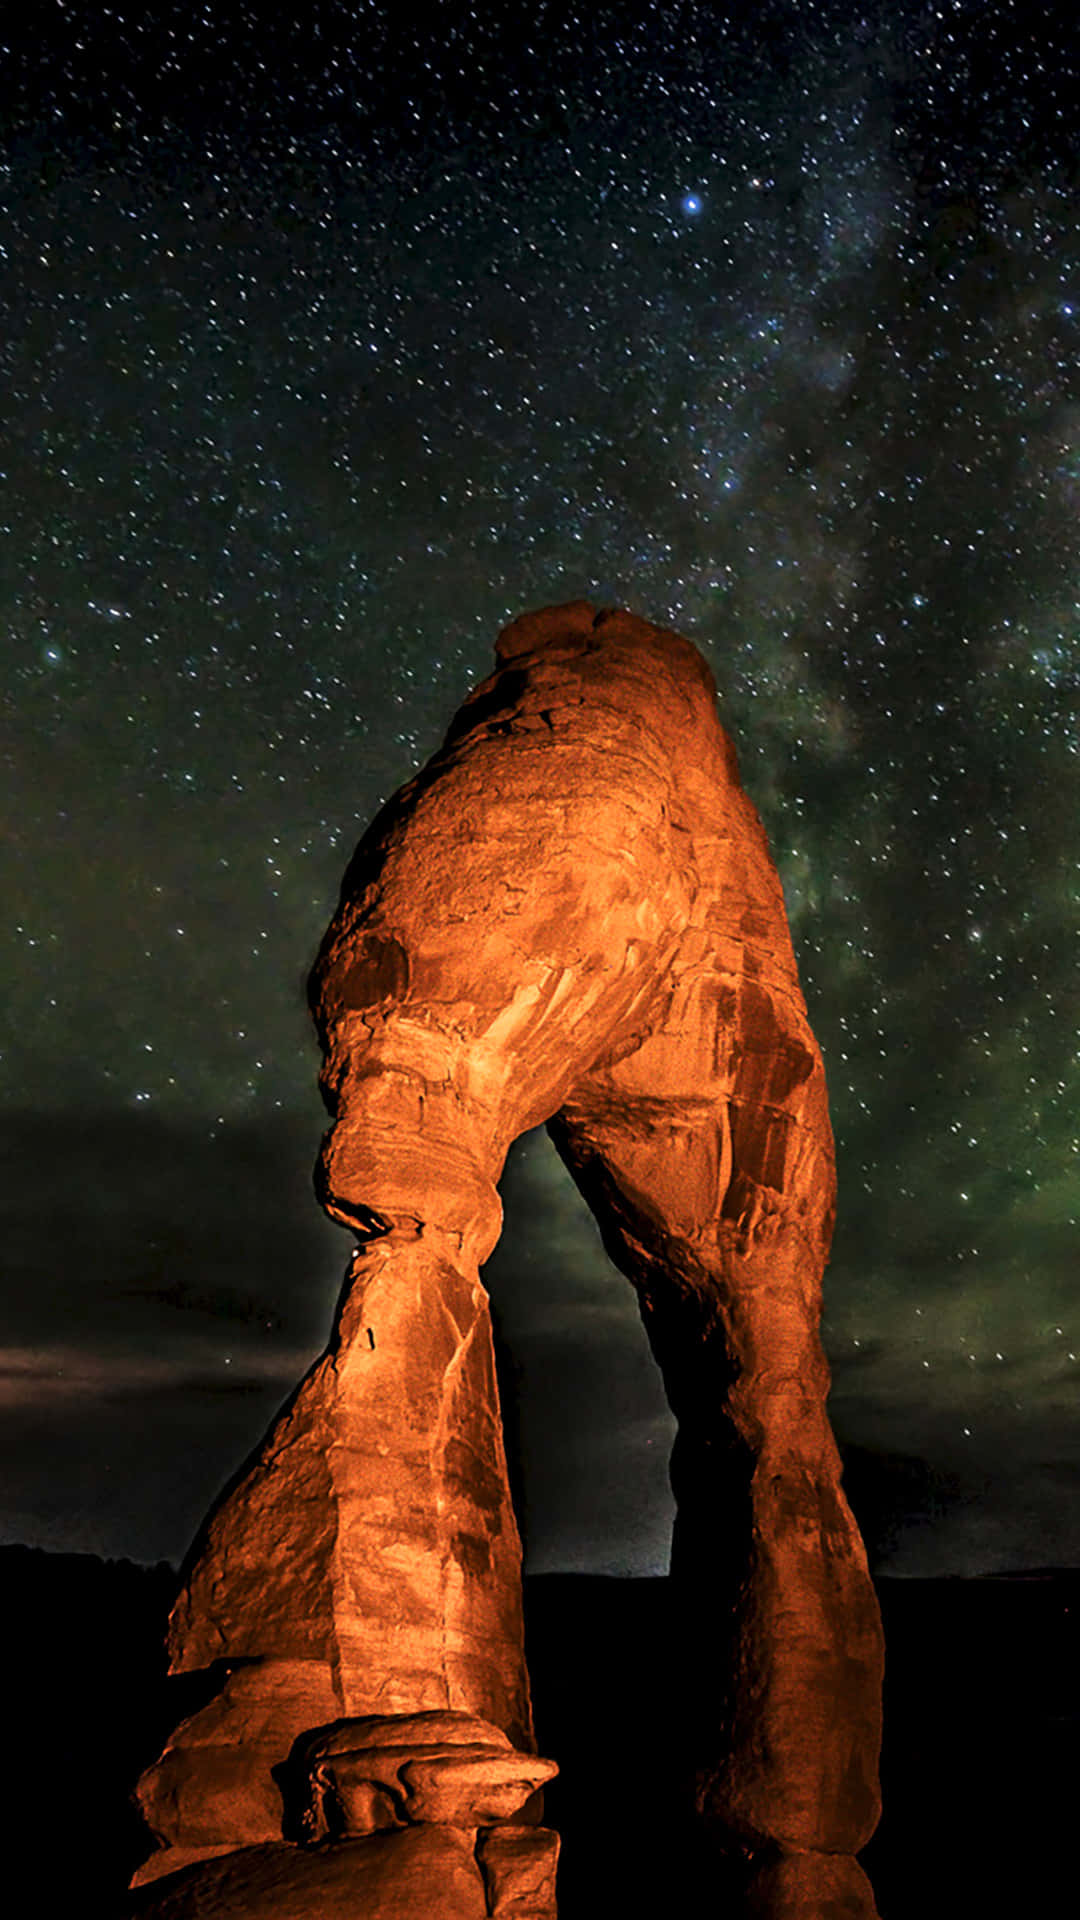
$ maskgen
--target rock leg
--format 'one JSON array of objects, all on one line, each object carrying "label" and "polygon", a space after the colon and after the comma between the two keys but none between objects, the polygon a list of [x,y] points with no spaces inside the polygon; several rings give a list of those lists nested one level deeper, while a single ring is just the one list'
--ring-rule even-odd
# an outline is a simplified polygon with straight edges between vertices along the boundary
[{"label": "rock leg", "polygon": [[[805,1123],[813,1114],[812,1086],[798,1121],[735,1075],[734,1101],[629,1098],[637,1063],[630,1059],[579,1088],[549,1129],[597,1217],[612,1259],[633,1282],[678,1428],[670,1470],[677,1508],[671,1562],[683,1627],[687,1749],[698,1811],[744,1846],[854,1853],[872,1833],[880,1813],[877,1776],[883,1646],[878,1610],[859,1533],[840,1486],[840,1461],[825,1409],[829,1375],[819,1338],[822,1217],[828,1209],[831,1142]],[[816,1187],[804,1179],[816,1156],[822,1162]]]},{"label": "rock leg", "polygon": [[473,1262],[433,1232],[386,1236],[358,1254],[352,1264],[329,1351],[314,1366],[196,1540],[169,1629],[173,1672],[218,1668],[220,1690],[208,1706],[177,1728],[160,1760],[141,1779],[138,1795],[149,1824],[164,1847],[139,1872],[144,1881],[201,1854],[281,1838],[282,1805],[274,1774],[301,1733],[342,1717],[443,1709],[480,1713],[526,1752],[534,1746],[523,1646],[519,1540],[507,1483],[488,1302]]}]

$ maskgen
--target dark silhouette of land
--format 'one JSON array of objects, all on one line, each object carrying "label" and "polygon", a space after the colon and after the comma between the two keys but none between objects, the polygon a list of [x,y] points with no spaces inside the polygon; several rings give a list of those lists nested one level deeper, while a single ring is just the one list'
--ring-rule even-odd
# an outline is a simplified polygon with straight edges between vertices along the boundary
[{"label": "dark silhouette of land", "polygon": [[[881,1920],[991,1912],[1051,1910],[1050,1893],[1067,1884],[1080,1774],[1080,1570],[1049,1570],[974,1580],[878,1580],[887,1641],[883,1821],[861,1860],[873,1882]],[[197,1679],[165,1681],[162,1633],[175,1582],[173,1570],[14,1547],[0,1548],[0,1617],[7,1654],[7,1831],[36,1878],[36,1911],[112,1920],[122,1912],[125,1881],[148,1844],[126,1795],[176,1718],[197,1705]],[[547,1820],[563,1834],[559,1920],[592,1920],[598,1912],[737,1919],[737,1891],[716,1862],[705,1859],[679,1817],[677,1789],[680,1690],[674,1682],[678,1652],[667,1582],[550,1574],[526,1581],[529,1654],[541,1751],[561,1761],[561,1777],[547,1792]]]}]

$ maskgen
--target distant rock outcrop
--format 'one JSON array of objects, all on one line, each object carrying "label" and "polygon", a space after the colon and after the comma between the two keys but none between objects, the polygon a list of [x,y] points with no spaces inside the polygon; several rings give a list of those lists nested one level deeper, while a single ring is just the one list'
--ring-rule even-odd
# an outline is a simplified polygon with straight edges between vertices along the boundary
[{"label": "distant rock outcrop", "polygon": [[[324,1206],[359,1237],[330,1343],[208,1522],[190,1560],[169,1637],[174,1671],[217,1668],[219,1694],[179,1730],[140,1793],[163,1846],[142,1876],[252,1846],[250,1873],[279,1872],[289,1754],[313,1730],[378,1716],[469,1715],[505,1735],[514,1781],[538,1779],[522,1640],[519,1542],[507,1483],[487,1298],[478,1273],[502,1226],[496,1183],[512,1140],[544,1121],[597,1218],[612,1258],[633,1283],[679,1427],[671,1467],[677,1510],[671,1570],[681,1609],[687,1788],[701,1817],[743,1848],[850,1854],[875,1826],[882,1648],[878,1613],[825,1411],[828,1374],[818,1335],[822,1275],[834,1218],[834,1168],[823,1071],[799,988],[778,878],[722,729],[709,670],[689,642],[631,616],[578,603],[519,619],[499,637],[497,672],[467,699],[435,759],[382,811],[356,852],[311,985],[332,1118],[318,1172]],[[374,1864],[433,1848],[463,1854],[457,1825],[411,1828],[402,1783],[445,1808],[465,1776],[403,1762],[397,1785],[322,1748],[309,1759],[344,1824],[338,1846]],[[548,1867],[521,1891],[544,1846],[502,1813],[491,1820],[481,1908],[471,1878],[438,1899],[439,1914],[554,1912]],[[473,1825],[480,1834],[499,1801],[493,1760]],[[146,1906],[139,1912],[248,1912],[242,1905]],[[225,1885],[249,1870],[240,1856],[212,1868]],[[368,1806],[375,1829],[357,1838],[356,1807]]]}]

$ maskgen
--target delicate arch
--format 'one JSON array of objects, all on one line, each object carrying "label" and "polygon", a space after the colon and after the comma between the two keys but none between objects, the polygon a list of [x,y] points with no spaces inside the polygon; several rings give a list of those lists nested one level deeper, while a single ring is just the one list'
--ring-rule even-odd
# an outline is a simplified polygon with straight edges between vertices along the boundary
[{"label": "delicate arch", "polygon": [[[319,1196],[359,1237],[331,1342],[197,1542],[170,1631],[174,1670],[248,1660],[207,1713],[235,1711],[245,1686],[260,1715],[260,1752],[235,1763],[253,1812],[243,1833],[222,1813],[218,1845],[261,1836],[275,1816],[257,1787],[299,1732],[338,1716],[448,1709],[484,1716],[526,1748],[533,1743],[521,1624],[520,1552],[507,1483],[486,1296],[478,1274],[502,1226],[496,1185],[512,1140],[544,1121],[597,1218],[612,1257],[633,1283],[679,1427],[671,1470],[677,1508],[672,1571],[682,1596],[698,1711],[688,1737],[698,1810],[746,1844],[854,1853],[876,1822],[882,1634],[825,1407],[828,1376],[817,1330],[836,1191],[823,1070],[800,991],[777,874],[720,724],[709,669],[689,642],[628,615],[577,603],[519,619],[499,637],[497,671],[466,700],[439,754],[381,813],[357,849],[311,980],[331,1123],[319,1160]],[[160,1765],[142,1796],[162,1826]],[[214,1793],[200,1788],[202,1835],[214,1828]]]}]

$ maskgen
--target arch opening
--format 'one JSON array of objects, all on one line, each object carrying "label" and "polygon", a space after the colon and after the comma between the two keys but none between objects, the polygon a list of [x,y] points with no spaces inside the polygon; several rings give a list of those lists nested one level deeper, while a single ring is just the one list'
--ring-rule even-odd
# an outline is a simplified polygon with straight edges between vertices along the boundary
[{"label": "arch opening", "polygon": [[525,1576],[570,1573],[653,1579],[668,1574],[675,1509],[668,1468],[676,1427],[633,1289],[608,1256],[595,1218],[542,1127],[522,1135],[511,1149],[499,1188],[504,1208],[504,1233],[480,1274],[491,1298],[502,1365],[500,1382],[508,1460],[523,1541]]}]

